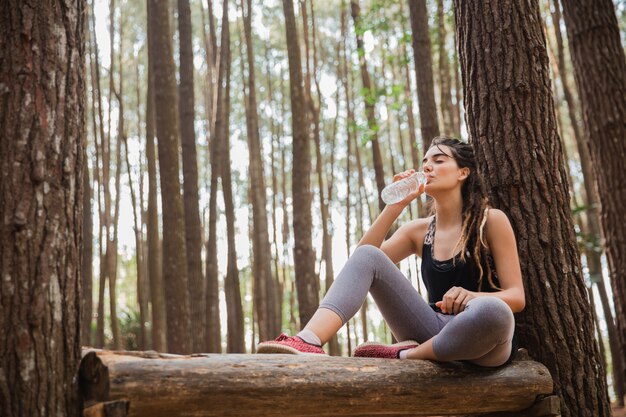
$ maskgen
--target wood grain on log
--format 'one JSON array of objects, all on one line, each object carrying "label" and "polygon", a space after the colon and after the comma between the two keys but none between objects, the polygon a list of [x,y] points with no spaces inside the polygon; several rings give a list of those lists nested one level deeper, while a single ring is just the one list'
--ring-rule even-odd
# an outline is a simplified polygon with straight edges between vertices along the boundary
[{"label": "wood grain on log", "polygon": [[[534,361],[516,361],[504,367],[489,369],[458,363],[438,363],[427,361],[398,361],[381,359],[283,355],[227,355],[213,354],[185,356],[102,351],[92,351],[84,356],[81,368],[81,380],[88,385],[96,381],[104,387],[108,381],[110,398],[94,398],[93,395],[105,395],[104,391],[87,386],[81,386],[85,401],[104,401],[112,399],[129,399],[131,403],[129,416],[171,417],[176,416],[310,416],[354,416],[390,414],[397,415],[442,415],[522,410],[531,407],[538,395],[552,394],[552,379],[546,367]],[[101,378],[93,377],[99,373]]]}]

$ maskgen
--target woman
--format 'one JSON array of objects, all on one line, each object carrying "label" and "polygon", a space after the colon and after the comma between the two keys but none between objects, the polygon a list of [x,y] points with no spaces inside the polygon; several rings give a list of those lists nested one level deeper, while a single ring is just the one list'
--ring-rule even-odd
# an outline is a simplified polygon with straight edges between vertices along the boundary
[{"label": "woman", "polygon": [[[324,353],[321,347],[356,313],[370,291],[398,344],[365,343],[355,350],[354,356],[411,359],[426,359],[440,361],[464,360],[483,366],[499,366],[512,360],[516,347],[514,341],[514,313],[521,312],[526,304],[515,238],[510,222],[503,212],[489,207],[471,146],[456,139],[440,137],[434,139],[423,160],[423,170],[427,181],[416,191],[397,204],[387,205],[361,240],[306,327],[294,337],[282,335],[273,341],[259,343],[257,353]],[[414,220],[400,227],[388,240],[384,239],[392,225],[408,204],[424,192],[433,198],[433,215],[427,218]],[[395,265],[414,253],[422,258],[421,273],[429,294],[429,303],[425,302]],[[394,176],[395,182],[415,172],[411,170]]]}]

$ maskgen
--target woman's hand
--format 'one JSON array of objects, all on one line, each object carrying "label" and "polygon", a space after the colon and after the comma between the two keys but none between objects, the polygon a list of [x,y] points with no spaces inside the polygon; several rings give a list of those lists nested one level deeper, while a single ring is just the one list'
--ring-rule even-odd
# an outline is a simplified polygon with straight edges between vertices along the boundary
[{"label": "woman's hand", "polygon": [[[422,194],[423,194],[425,184],[421,182],[417,190],[411,193],[406,197],[402,200],[394,204],[399,204],[403,206],[408,206],[411,202]],[[397,174],[393,176],[393,181],[391,182],[396,182],[408,177],[415,173],[415,169],[411,169]]]},{"label": "woman's hand", "polygon": [[436,302],[436,306],[445,314],[450,314],[455,315],[463,311],[470,300],[476,298],[478,294],[461,287],[451,287],[444,295],[442,301]]}]

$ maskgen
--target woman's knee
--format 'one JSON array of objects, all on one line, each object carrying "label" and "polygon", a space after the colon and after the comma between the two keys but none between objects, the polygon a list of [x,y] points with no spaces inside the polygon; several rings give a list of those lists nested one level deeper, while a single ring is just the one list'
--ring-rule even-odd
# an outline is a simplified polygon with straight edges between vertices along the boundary
[{"label": "woman's knee", "polygon": [[357,247],[351,256],[352,258],[357,257],[370,260],[380,258],[388,258],[386,254],[378,247],[371,245],[362,245]]},{"label": "woman's knee", "polygon": [[482,296],[469,301],[466,309],[471,312],[474,317],[488,329],[499,332],[506,332],[514,327],[514,316],[509,306],[502,300],[493,296]]}]

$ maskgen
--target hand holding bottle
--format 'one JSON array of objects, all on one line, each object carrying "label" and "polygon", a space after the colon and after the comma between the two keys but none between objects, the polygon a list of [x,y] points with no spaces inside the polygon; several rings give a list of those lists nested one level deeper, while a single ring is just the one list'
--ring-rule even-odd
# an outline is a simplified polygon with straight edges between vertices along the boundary
[{"label": "hand holding bottle", "polygon": [[413,200],[419,196],[424,192],[425,178],[424,174],[411,169],[398,174],[394,175],[393,182],[384,188],[381,193],[382,200],[387,204],[393,204],[400,203],[407,205]]}]

